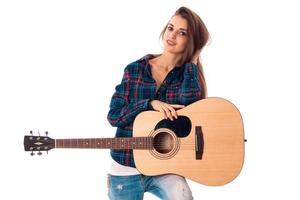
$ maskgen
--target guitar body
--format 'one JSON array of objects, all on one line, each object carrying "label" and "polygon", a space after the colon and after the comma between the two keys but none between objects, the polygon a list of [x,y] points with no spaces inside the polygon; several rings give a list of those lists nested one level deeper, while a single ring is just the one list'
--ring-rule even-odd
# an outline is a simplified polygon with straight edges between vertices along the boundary
[{"label": "guitar body", "polygon": [[173,120],[165,119],[162,113],[155,111],[146,111],[139,114],[136,118],[133,125],[133,137],[107,138],[83,138],[61,139],[53,139],[48,136],[48,131],[45,136],[34,136],[31,130],[30,135],[24,135],[24,147],[25,151],[31,151],[31,155],[35,155],[36,150],[40,156],[42,151],[48,151],[54,148],[125,149],[133,149],[134,157],[137,169],[143,174],[151,176],[171,173],[180,175],[201,184],[214,186],[227,184],[236,178],[241,171],[244,160],[244,143],[243,122],[239,110],[230,102],[221,98],[208,98],[198,101],[177,111],[179,117]]},{"label": "guitar body", "polygon": [[242,119],[239,111],[233,104],[226,100],[221,98],[208,98],[196,102],[184,108],[177,111],[179,118],[173,121],[164,119],[162,113],[154,111],[148,111],[140,113],[135,119],[133,127],[133,137],[153,137],[153,148],[149,150],[133,149],[134,157],[137,169],[143,174],[148,175],[157,175],[171,173],[178,174],[201,184],[214,186],[226,184],[233,180],[241,171],[244,159],[244,136]]}]

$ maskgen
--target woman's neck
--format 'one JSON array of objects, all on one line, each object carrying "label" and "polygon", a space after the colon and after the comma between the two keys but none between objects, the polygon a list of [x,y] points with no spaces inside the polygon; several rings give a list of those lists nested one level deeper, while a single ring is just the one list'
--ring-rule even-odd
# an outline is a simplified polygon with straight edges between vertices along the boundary
[{"label": "woman's neck", "polygon": [[179,60],[180,59],[178,55],[172,54],[167,52],[163,52],[163,53],[152,60],[152,62],[159,66],[167,71],[171,71],[177,64]]}]

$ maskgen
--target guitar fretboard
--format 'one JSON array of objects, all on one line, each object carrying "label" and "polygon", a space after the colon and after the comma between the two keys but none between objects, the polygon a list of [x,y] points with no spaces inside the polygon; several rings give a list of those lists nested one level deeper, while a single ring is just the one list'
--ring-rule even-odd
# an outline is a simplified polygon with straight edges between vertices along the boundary
[{"label": "guitar fretboard", "polygon": [[55,142],[55,148],[89,148],[110,149],[152,149],[153,147],[153,138],[151,137],[136,137],[132,138],[95,138],[73,139],[56,139]]}]

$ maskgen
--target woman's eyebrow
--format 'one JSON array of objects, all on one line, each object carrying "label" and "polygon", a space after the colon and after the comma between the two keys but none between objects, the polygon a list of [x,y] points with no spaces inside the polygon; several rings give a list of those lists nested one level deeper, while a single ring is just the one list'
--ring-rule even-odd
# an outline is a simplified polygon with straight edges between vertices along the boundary
[{"label": "woman's eyebrow", "polygon": [[[187,29],[183,28],[179,28],[179,30],[187,31]],[[171,23],[168,24],[168,25],[173,27],[175,26]]]}]

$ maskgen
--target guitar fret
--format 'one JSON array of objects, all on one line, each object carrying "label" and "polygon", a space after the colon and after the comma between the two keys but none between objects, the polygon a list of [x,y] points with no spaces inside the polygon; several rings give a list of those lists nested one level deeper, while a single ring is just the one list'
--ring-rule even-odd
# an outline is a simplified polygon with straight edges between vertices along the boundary
[{"label": "guitar fret", "polygon": [[140,149],[139,146],[140,148],[139,143],[139,138],[136,138],[136,148],[139,149]]},{"label": "guitar fret", "polygon": [[112,148],[111,147],[112,143],[111,145],[112,142],[110,137],[108,140],[108,148]]},{"label": "guitar fret", "polygon": [[96,148],[96,139],[91,139],[91,148]]},{"label": "guitar fret", "polygon": [[136,138],[133,138],[133,149],[136,149],[137,148],[136,143],[137,145]]},{"label": "guitar fret", "polygon": [[123,149],[123,138],[118,139],[120,140],[120,147],[118,148]]},{"label": "guitar fret", "polygon": [[83,142],[84,148],[89,148],[89,141],[87,139],[83,139]]},{"label": "guitar fret", "polygon": [[139,138],[139,148],[142,149],[143,145],[142,147],[143,141],[142,143],[142,138]]},{"label": "guitar fret", "polygon": [[89,143],[87,139],[82,140],[85,141],[83,143],[85,148],[88,148],[89,147]]},{"label": "guitar fret", "polygon": [[77,140],[75,139],[71,139],[71,144],[72,148],[74,146],[76,146]]},{"label": "guitar fret", "polygon": [[83,144],[81,139],[78,139],[78,148],[82,148],[83,147],[82,143]]},{"label": "guitar fret", "polygon": [[106,141],[106,148],[110,148],[109,138],[107,138]]}]

